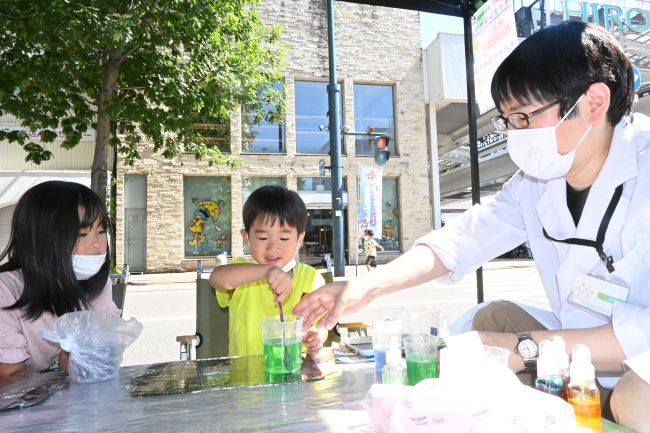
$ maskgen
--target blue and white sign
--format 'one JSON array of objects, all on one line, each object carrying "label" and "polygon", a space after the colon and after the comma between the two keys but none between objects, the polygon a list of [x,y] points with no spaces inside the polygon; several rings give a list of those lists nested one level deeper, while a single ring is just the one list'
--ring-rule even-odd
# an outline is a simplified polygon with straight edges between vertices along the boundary
[{"label": "blue and white sign", "polygon": [[641,74],[639,70],[635,65],[631,65],[632,67],[634,78],[634,87],[636,93],[640,88],[641,86]]}]

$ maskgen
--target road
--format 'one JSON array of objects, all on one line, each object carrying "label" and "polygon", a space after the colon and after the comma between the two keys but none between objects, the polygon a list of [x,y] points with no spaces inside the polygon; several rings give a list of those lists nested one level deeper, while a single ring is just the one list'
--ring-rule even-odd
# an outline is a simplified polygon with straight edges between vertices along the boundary
[{"label": "road", "polygon": [[[178,335],[195,334],[196,307],[195,272],[178,273],[131,275],[126,295],[123,318],[136,317],[145,327],[139,339],[125,351],[123,365],[132,365],[179,360],[179,347],[174,338]],[[364,310],[345,317],[346,322],[367,321],[384,314],[403,314],[407,311],[437,310],[451,321],[476,304],[476,281],[474,273],[455,285],[450,285],[431,282],[379,298],[370,303]],[[483,273],[485,299],[507,299],[547,308],[548,302],[534,264],[531,260],[498,260],[486,264]],[[355,266],[347,266],[345,276],[355,276]],[[366,273],[365,266],[359,266],[357,270],[359,275]]]}]

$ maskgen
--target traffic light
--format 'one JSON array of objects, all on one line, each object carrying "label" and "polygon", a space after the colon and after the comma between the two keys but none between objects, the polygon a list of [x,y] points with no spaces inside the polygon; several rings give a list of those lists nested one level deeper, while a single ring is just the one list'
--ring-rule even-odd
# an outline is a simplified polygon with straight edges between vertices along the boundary
[{"label": "traffic light", "polygon": [[390,138],[386,135],[381,135],[373,137],[374,157],[375,162],[380,165],[385,165],[388,161],[390,157],[390,152],[388,148]]}]

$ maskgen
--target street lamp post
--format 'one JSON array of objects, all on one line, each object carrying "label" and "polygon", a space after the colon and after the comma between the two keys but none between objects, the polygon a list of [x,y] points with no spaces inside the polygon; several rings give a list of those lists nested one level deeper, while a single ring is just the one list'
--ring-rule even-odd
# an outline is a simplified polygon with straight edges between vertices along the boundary
[{"label": "street lamp post", "polygon": [[340,277],[345,275],[343,203],[342,169],[341,152],[341,128],[339,122],[339,110],[338,103],[340,91],[336,78],[336,49],[335,44],[333,0],[327,0],[328,36],[329,71],[328,97],[329,109],[328,113],[329,119],[331,184],[332,208],[332,224],[334,268],[334,276]]}]

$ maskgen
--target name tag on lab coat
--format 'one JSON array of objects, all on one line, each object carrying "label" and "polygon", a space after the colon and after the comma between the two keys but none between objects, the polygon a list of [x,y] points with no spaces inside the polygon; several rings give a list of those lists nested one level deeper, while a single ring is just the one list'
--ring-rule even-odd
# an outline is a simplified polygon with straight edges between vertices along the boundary
[{"label": "name tag on lab coat", "polygon": [[627,302],[629,291],[629,287],[623,282],[619,280],[608,279],[589,273],[583,273],[579,272],[575,281],[574,286],[569,297],[569,302],[589,312],[606,320],[611,320],[614,304],[616,302]]}]

